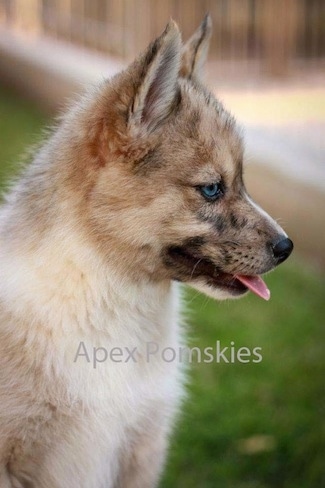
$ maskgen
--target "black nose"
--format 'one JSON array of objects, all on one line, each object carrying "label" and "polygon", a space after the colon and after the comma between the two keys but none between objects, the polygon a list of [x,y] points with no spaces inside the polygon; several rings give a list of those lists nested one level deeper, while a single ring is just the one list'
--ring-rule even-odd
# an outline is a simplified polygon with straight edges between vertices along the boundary
[{"label": "black nose", "polygon": [[289,238],[285,238],[272,245],[273,254],[274,256],[277,260],[278,264],[281,263],[287,259],[290,255],[293,249],[293,243]]}]

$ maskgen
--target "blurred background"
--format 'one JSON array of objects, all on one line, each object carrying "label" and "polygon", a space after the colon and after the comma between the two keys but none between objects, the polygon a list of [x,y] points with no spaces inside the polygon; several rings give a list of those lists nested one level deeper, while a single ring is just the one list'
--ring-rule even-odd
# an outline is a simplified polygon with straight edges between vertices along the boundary
[{"label": "blurred background", "polygon": [[212,346],[218,339],[226,347],[233,341],[237,347],[262,347],[263,361],[258,364],[194,364],[189,379],[189,396],[179,420],[161,488],[210,487],[229,488],[316,488],[325,486],[325,423],[324,358],[325,322],[324,287],[325,244],[324,219],[325,197],[325,0],[0,0],[0,184],[2,189],[15,172],[23,153],[42,138],[42,130],[66,104],[68,99],[83,90],[84,85],[112,75],[138,54],[164,27],[171,16],[178,22],[185,40],[197,28],[206,12],[211,12],[214,29],[206,75],[207,84],[234,114],[243,128],[246,145],[246,184],[251,195],[282,224],[295,243],[296,251],[292,259],[266,278],[272,293],[271,301],[266,303],[253,296],[234,302],[216,303],[188,290],[188,321],[191,327],[192,346]]}]

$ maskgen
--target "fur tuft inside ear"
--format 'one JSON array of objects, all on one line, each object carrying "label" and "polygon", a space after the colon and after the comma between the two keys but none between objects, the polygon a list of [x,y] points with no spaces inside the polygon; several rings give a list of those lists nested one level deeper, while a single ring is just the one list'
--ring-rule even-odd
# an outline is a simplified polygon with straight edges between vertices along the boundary
[{"label": "fur tuft inside ear", "polygon": [[182,55],[181,63],[180,76],[190,78],[201,78],[208,53],[212,29],[212,22],[210,14],[207,14],[199,27],[183,47],[181,55]]},{"label": "fur tuft inside ear", "polygon": [[145,127],[150,131],[155,129],[163,119],[167,117],[170,112],[176,96],[177,88],[177,80],[180,66],[181,40],[180,33],[177,25],[174,21],[170,21],[162,35],[155,40],[149,47],[147,51],[140,61],[143,64],[138,88],[133,101],[129,116],[129,124]]}]

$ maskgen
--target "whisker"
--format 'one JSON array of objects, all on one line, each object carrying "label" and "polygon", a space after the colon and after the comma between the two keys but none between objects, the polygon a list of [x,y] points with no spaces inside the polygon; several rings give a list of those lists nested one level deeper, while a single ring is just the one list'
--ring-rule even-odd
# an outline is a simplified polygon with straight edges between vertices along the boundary
[{"label": "whisker", "polygon": [[195,270],[198,265],[202,260],[202,258],[200,258],[194,266],[191,273],[190,279],[194,278],[193,277],[193,273],[194,275]]}]

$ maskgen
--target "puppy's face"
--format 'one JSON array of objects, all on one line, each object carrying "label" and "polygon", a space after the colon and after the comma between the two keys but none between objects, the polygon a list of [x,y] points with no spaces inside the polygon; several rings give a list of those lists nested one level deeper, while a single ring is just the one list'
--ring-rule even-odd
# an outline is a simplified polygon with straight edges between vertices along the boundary
[{"label": "puppy's face", "polygon": [[[111,120],[109,128],[110,137],[101,137],[110,148],[104,155],[104,162],[92,190],[88,211],[93,228],[103,241],[108,237],[115,240],[130,261],[130,268],[135,265],[139,273],[144,271],[156,279],[171,279],[184,282],[218,299],[240,296],[249,289],[268,299],[268,291],[258,275],[267,272],[288,257],[293,246],[282,229],[250,199],[245,188],[242,175],[243,155],[242,141],[234,120],[221,105],[199,82],[199,72],[206,53],[210,29],[207,19],[181,51],[178,29],[173,24],[124,75],[121,79],[117,78],[109,93],[120,93],[113,104],[116,114],[104,116],[104,120]],[[133,81],[130,88],[130,75]]]}]

